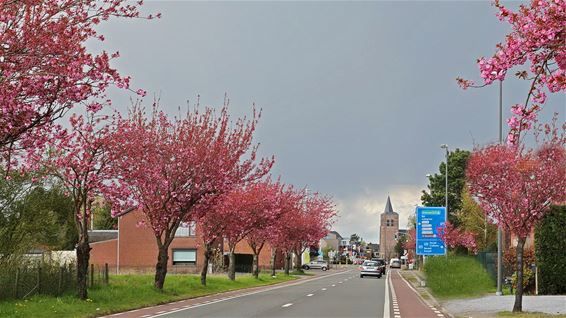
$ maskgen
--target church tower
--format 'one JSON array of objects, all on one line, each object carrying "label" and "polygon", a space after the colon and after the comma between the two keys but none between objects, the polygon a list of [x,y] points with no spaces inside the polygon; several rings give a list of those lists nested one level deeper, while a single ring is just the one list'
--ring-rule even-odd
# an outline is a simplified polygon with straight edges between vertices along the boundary
[{"label": "church tower", "polygon": [[393,211],[391,201],[388,195],[387,201],[384,212],[380,216],[380,257],[384,259],[388,262],[392,258],[396,257],[395,251],[394,249],[397,242],[397,237],[399,229],[399,214]]}]

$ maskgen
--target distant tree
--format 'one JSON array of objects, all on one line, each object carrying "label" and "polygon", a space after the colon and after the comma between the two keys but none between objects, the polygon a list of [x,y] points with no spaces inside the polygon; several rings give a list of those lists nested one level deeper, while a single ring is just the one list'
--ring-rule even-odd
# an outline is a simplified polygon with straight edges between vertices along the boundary
[{"label": "distant tree", "polygon": [[[457,227],[459,223],[455,213],[461,209],[462,201],[461,195],[465,182],[465,176],[466,166],[470,155],[469,151],[457,149],[449,153],[448,160],[448,220]],[[445,206],[446,189],[445,184],[446,171],[445,160],[439,165],[439,172],[429,177],[428,191],[422,191],[421,201],[424,206],[434,206],[438,207]]]},{"label": "distant tree", "polygon": [[103,200],[100,200],[100,202],[95,202],[93,205],[93,225],[94,225],[93,229],[98,230],[113,230],[117,229],[117,225],[118,219],[112,217],[111,212],[111,205]]},{"label": "distant tree", "polygon": [[351,242],[355,244],[359,244],[360,241],[361,243],[362,238],[357,234],[355,233],[350,236],[350,242]]},{"label": "distant tree", "polygon": [[42,247],[52,249],[68,248],[73,249],[76,242],[76,231],[72,222],[68,222],[70,216],[72,219],[72,202],[68,197],[64,196],[57,184],[53,185],[29,174],[9,173],[7,178],[0,178],[0,263],[13,259],[35,247]]},{"label": "distant tree", "polygon": [[455,212],[460,225],[459,227],[465,231],[473,233],[478,250],[484,250],[496,242],[497,227],[492,222],[485,214],[479,205],[470,195],[467,187],[464,187],[461,197],[462,197],[462,205],[460,211]]},{"label": "distant tree", "polygon": [[400,257],[404,255],[405,247],[407,240],[407,236],[405,235],[401,235],[397,240],[397,242],[394,248],[395,252],[397,255],[397,257]]}]

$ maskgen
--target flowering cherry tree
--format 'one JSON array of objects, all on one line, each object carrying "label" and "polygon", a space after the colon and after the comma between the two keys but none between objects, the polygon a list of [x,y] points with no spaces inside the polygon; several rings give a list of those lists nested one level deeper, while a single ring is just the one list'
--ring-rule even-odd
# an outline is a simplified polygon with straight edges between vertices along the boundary
[{"label": "flowering cherry tree", "polygon": [[[266,180],[247,184],[245,187],[237,188],[226,195],[213,210],[215,211],[214,217],[223,218],[229,225],[224,228],[223,234],[229,250],[229,259],[228,276],[230,280],[235,280],[235,251],[236,245],[255,229],[267,228],[279,215],[280,208],[276,205],[278,197],[279,185]],[[256,245],[254,253],[254,261],[257,261],[258,252],[256,253],[260,248]]]},{"label": "flowering cherry tree", "polygon": [[31,170],[43,171],[60,179],[68,194],[73,199],[75,222],[78,233],[78,242],[76,247],[77,261],[77,284],[78,296],[82,299],[87,299],[87,276],[89,263],[90,249],[88,234],[88,226],[91,215],[91,208],[96,196],[100,194],[101,189],[105,188],[104,181],[107,175],[109,159],[108,148],[109,137],[112,132],[113,126],[106,124],[107,118],[103,116],[96,116],[92,114],[85,116],[80,116],[73,114],[70,118],[70,129],[64,129],[57,126],[49,136],[48,142],[41,147],[28,148],[27,167]]},{"label": "flowering cherry tree", "polygon": [[128,89],[130,78],[121,76],[109,63],[120,55],[116,52],[110,54],[104,51],[96,54],[87,51],[85,43],[91,40],[104,41],[104,36],[95,30],[96,26],[112,17],[135,18],[141,17],[138,9],[142,2],[133,3],[122,0],[85,1],[65,0],[41,1],[27,0],[25,1],[1,1],[0,8],[0,147],[5,162],[13,164],[11,156],[14,151],[23,148],[34,147],[46,142],[51,135],[49,130],[57,128],[53,125],[54,120],[61,117],[74,105],[82,103],[88,111],[97,112],[105,102],[104,90],[111,84]]},{"label": "flowering cherry tree", "polygon": [[516,269],[518,280],[513,311],[522,311],[523,275],[523,250],[527,236],[535,225],[550,209],[550,205],[563,203],[566,198],[566,151],[562,143],[545,142],[538,150],[521,151],[521,147],[498,145],[492,145],[475,151],[470,158],[467,169],[467,176],[471,194],[478,198],[481,207],[489,218],[495,220],[502,226],[517,236],[517,265]]},{"label": "flowering cherry tree", "polygon": [[301,271],[301,256],[304,251],[311,246],[318,244],[319,240],[325,236],[328,232],[336,214],[335,207],[330,198],[317,193],[307,196],[305,191],[300,191],[290,188],[290,192],[284,207],[284,216],[278,224],[278,228],[271,240],[271,245],[281,250],[285,256],[285,273],[289,275],[291,253],[293,253],[297,256],[296,269]]},{"label": "flowering cherry tree", "polygon": [[466,248],[473,253],[477,253],[477,245],[474,234],[469,231],[464,231],[461,229],[455,227],[452,223],[448,221],[445,225],[439,228],[438,231],[439,236],[448,247],[453,248],[458,246],[462,246]]},{"label": "flowering cherry tree", "polygon": [[566,34],[564,26],[566,19],[566,0],[531,0],[530,5],[521,4],[516,12],[511,11],[501,4],[499,0],[495,0],[494,4],[499,11],[497,15],[500,20],[508,22],[513,30],[506,37],[505,42],[497,44],[496,54],[489,58],[479,58],[478,63],[483,81],[483,86],[477,86],[471,81],[458,78],[458,83],[465,89],[469,87],[480,87],[492,84],[496,80],[504,80],[509,70],[520,65],[530,64],[528,69],[518,71],[515,75],[522,79],[530,81],[530,87],[524,103],[511,106],[513,116],[507,120],[510,130],[507,140],[509,144],[518,144],[521,131],[530,129],[536,120],[538,112],[546,99],[546,91],[553,93],[566,91]]},{"label": "flowering cherry tree", "polygon": [[154,105],[152,116],[148,118],[139,106],[134,107],[128,118],[118,120],[116,132],[112,137],[112,171],[114,178],[106,194],[113,206],[113,214],[130,207],[135,207],[144,213],[146,225],[154,232],[158,249],[158,257],[156,265],[155,288],[162,289],[167,271],[168,257],[168,249],[175,236],[175,232],[181,223],[195,219],[197,210],[206,213],[215,213],[207,207],[213,206],[216,199],[241,185],[261,178],[269,171],[273,163],[273,159],[262,159],[258,161],[256,157],[257,146],[252,146],[252,139],[259,117],[255,112],[250,120],[240,119],[231,123],[227,103],[217,115],[212,108],[206,107],[202,113],[197,108],[181,118],[170,119]]}]

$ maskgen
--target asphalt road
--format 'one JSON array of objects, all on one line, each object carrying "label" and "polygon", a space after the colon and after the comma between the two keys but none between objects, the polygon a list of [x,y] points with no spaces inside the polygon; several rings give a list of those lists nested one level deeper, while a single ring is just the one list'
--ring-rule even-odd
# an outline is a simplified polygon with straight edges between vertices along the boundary
[{"label": "asphalt road", "polygon": [[230,317],[379,317],[383,315],[385,292],[385,277],[380,279],[374,278],[359,278],[358,270],[351,270],[345,272],[324,276],[295,285],[282,287],[276,287],[257,293],[200,305],[190,308],[151,317],[213,317],[217,318]]}]

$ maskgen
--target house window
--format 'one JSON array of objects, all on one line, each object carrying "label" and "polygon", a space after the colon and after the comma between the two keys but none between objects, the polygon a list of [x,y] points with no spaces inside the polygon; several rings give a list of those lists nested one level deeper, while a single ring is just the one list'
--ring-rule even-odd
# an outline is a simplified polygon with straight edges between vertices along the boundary
[{"label": "house window", "polygon": [[173,265],[186,264],[196,264],[196,249],[174,249],[173,252]]},{"label": "house window", "polygon": [[193,221],[189,222],[182,222],[179,226],[175,234],[175,237],[187,237],[196,236],[196,223]]},{"label": "house window", "polygon": [[391,226],[390,221],[388,218],[386,221],[386,226]]}]

